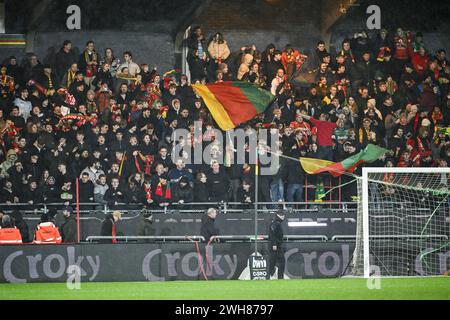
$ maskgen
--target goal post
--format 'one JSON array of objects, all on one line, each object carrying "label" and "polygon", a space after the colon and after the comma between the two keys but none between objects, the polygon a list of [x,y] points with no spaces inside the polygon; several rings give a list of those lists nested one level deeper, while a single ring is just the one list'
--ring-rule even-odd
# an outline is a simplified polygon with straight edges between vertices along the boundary
[{"label": "goal post", "polygon": [[372,268],[379,271],[379,276],[424,276],[441,275],[447,272],[450,268],[450,168],[363,168],[362,175],[358,180],[358,205],[356,243],[350,275],[370,277]]},{"label": "goal post", "polygon": [[[366,278],[368,278],[370,274],[370,258],[369,251],[370,253],[369,238],[369,193],[368,172],[363,167],[362,186],[362,192],[361,196],[360,201],[362,201],[358,207],[358,214],[359,212],[359,207],[362,206],[362,221],[361,219],[362,227],[362,235],[361,233],[362,238],[363,250],[364,276]],[[358,215],[357,222],[359,219],[359,213]]]}]

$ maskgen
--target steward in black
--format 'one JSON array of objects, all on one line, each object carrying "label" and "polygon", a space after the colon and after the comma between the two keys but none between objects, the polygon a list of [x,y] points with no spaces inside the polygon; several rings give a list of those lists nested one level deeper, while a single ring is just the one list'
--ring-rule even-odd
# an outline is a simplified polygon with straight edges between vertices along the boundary
[{"label": "steward in black", "polygon": [[207,214],[202,217],[202,221],[200,233],[205,239],[207,243],[209,242],[211,237],[219,235],[219,230],[215,225],[215,220],[217,216],[217,210],[213,208],[209,208],[211,209],[208,209]]},{"label": "steward in black", "polygon": [[275,268],[278,263],[278,279],[284,279],[285,260],[284,253],[285,249],[283,245],[284,233],[283,234],[282,224],[285,218],[285,213],[280,209],[276,214],[269,227],[268,249],[269,253],[269,273],[271,277],[275,275]]}]

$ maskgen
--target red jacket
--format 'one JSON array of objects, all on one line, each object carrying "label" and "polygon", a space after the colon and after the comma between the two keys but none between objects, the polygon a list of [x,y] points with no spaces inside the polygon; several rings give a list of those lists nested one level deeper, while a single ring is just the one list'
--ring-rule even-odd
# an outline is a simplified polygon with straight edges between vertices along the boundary
[{"label": "red jacket", "polygon": [[22,238],[19,229],[15,228],[0,228],[0,245],[5,245],[22,244]]},{"label": "red jacket", "polygon": [[410,51],[408,47],[411,46],[409,39],[406,37],[401,37],[397,36],[394,38],[395,46],[394,57],[395,59],[404,60],[408,60]]},{"label": "red jacket", "polygon": [[317,140],[318,146],[332,146],[333,144],[332,135],[337,126],[337,124],[332,122],[317,120],[311,117],[309,121],[315,126],[317,127]]},{"label": "red jacket", "polygon": [[426,55],[422,56],[418,53],[412,53],[412,63],[415,70],[421,77],[427,69],[428,67],[429,60],[429,56],[425,54]]},{"label": "red jacket", "polygon": [[63,241],[58,230],[52,222],[46,222],[38,225],[36,230],[34,244],[59,244]]}]

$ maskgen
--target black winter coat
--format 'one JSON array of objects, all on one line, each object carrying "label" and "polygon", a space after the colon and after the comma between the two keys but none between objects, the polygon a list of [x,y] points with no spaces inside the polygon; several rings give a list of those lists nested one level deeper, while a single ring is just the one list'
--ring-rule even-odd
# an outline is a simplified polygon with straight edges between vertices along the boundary
[{"label": "black winter coat", "polygon": [[62,79],[64,75],[68,70],[71,66],[72,64],[77,62],[77,58],[73,50],[72,50],[67,53],[62,49],[56,54],[55,63],[56,70],[55,70],[59,80],[63,80]]},{"label": "black winter coat", "polygon": [[211,218],[207,215],[202,216],[202,222],[201,226],[200,235],[204,237],[207,243],[208,242],[212,236],[216,236],[219,235],[219,230],[215,225],[215,220]]},{"label": "black winter coat", "polygon": [[44,202],[43,199],[43,195],[42,191],[38,188],[36,190],[32,191],[32,190],[28,188],[25,192],[24,191],[23,198],[22,197],[21,200],[23,199],[23,202],[26,202],[33,201],[33,204],[39,204]]},{"label": "black winter coat", "polygon": [[286,182],[289,184],[299,184],[303,185],[305,180],[305,173],[302,168],[297,162],[293,161],[288,161],[286,168]]},{"label": "black winter coat", "polygon": [[284,236],[282,225],[282,220],[280,220],[277,216],[271,223],[269,227],[269,239],[268,237],[269,245],[270,247],[274,246],[278,247],[282,245]]},{"label": "black winter coat", "polygon": [[60,190],[55,184],[54,186],[46,185],[43,189],[46,204],[47,203],[56,203],[61,202],[60,194]]},{"label": "black winter coat", "polygon": [[129,188],[127,190],[125,193],[125,202],[128,204],[143,204],[145,201],[145,194],[143,190],[139,187],[137,187],[133,190]]},{"label": "black winter coat", "polygon": [[114,81],[110,72],[104,72],[103,69],[102,69],[97,72],[96,77],[93,82],[93,85],[97,87],[98,88],[100,88],[102,82],[107,84],[109,89],[112,90],[114,82]]},{"label": "black winter coat", "polygon": [[104,196],[104,200],[107,201],[109,205],[113,205],[116,203],[114,202],[120,203],[124,203],[125,201],[125,197],[124,193],[120,187],[116,189],[110,187],[106,192]]},{"label": "black winter coat", "polygon": [[1,189],[0,190],[0,203],[5,203],[8,201],[12,203],[14,202],[14,197],[18,196],[17,195],[17,194],[13,189],[9,190],[5,188]]},{"label": "black winter coat", "polygon": [[11,218],[15,219],[14,220],[14,223],[17,229],[19,229],[21,234],[22,239],[22,243],[28,243],[32,241],[31,237],[30,239],[29,229],[27,224],[23,219],[22,214],[18,211],[13,211],[11,214]]},{"label": "black winter coat", "polygon": [[[142,216],[139,222],[138,223],[138,236],[153,236],[156,234],[155,230],[152,226],[152,222],[150,221],[146,218]],[[150,240],[142,240],[139,242],[150,242]]]},{"label": "black winter coat", "polygon": [[188,185],[187,185],[183,188],[178,185],[176,185],[175,190],[174,199],[177,203],[178,202],[181,200],[185,201],[183,202],[185,203],[189,203],[194,201],[194,192],[192,188]]},{"label": "black winter coat", "polygon": [[60,228],[59,228],[62,239],[64,243],[76,243],[77,241],[77,225],[76,220],[74,215],[70,215],[61,226]]},{"label": "black winter coat", "polygon": [[192,81],[194,82],[198,80],[200,80],[206,76],[205,67],[206,67],[206,63],[204,60],[200,59],[197,57],[190,57],[189,59],[188,57],[188,62],[191,74]]},{"label": "black winter coat", "polygon": [[89,181],[86,183],[84,183],[80,181],[79,186],[79,199],[80,203],[86,203],[93,202],[94,192],[94,184],[90,181]]},{"label": "black winter coat", "polygon": [[[253,203],[255,199],[255,195],[254,188],[252,187],[250,187],[249,191],[245,191],[242,186],[239,186],[237,193],[237,201],[243,203],[251,204]],[[251,202],[250,203],[245,201],[249,196]]]},{"label": "black winter coat", "polygon": [[211,201],[217,201],[222,200],[227,201],[227,197],[229,189],[230,182],[228,177],[225,171],[221,170],[218,174],[210,173],[207,177],[207,184]]},{"label": "black winter coat", "polygon": [[195,181],[194,186],[194,201],[197,202],[208,202],[209,196],[209,192],[206,183],[198,182],[200,181]]}]

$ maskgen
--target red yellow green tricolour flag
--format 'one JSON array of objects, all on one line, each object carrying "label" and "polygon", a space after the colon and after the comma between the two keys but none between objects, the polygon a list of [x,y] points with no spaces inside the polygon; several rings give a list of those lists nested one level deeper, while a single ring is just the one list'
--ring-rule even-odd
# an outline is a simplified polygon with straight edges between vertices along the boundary
[{"label": "red yellow green tricolour flag", "polygon": [[196,84],[192,86],[195,91],[204,101],[211,113],[213,117],[222,130],[226,131],[234,128],[240,124],[252,119],[257,115],[264,112],[270,104],[274,101],[275,97],[269,92],[250,83],[244,82],[233,82],[229,81],[220,83],[203,85],[204,84]]},{"label": "red yellow green tricolour flag", "polygon": [[21,47],[25,47],[26,45],[26,40],[24,35],[8,34],[0,34],[0,47],[15,47],[13,48]]},{"label": "red yellow green tricolour flag", "polygon": [[325,160],[312,158],[305,158],[301,157],[300,162],[305,172],[309,174],[317,174],[325,172],[329,172],[333,176],[337,177],[341,175],[345,172],[353,173],[358,166],[363,163],[371,163],[375,161],[385,154],[388,150],[377,146],[370,143],[365,149],[354,155],[338,163],[333,162]]}]

